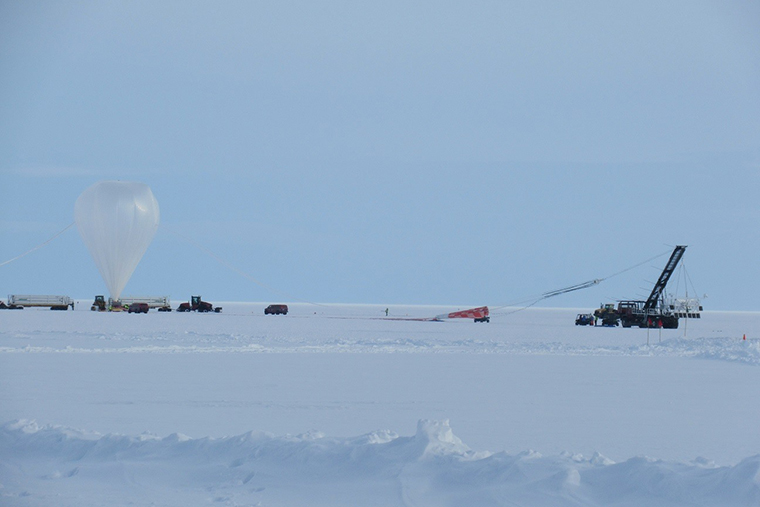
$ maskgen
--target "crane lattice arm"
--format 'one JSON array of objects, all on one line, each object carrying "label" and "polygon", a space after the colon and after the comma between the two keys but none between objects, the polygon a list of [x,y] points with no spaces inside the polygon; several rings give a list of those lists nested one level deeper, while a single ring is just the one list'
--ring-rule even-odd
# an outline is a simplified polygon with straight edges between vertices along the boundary
[{"label": "crane lattice arm", "polygon": [[644,305],[644,310],[649,310],[656,307],[668,281],[685,252],[686,246],[676,246],[668,262],[663,270],[650,295]]}]

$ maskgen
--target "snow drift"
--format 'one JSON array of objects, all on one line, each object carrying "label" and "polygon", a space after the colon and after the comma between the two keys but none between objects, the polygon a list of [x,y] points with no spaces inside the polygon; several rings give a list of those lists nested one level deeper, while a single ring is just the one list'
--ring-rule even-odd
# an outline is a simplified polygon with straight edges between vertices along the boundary
[{"label": "snow drift", "polygon": [[[455,506],[604,506],[760,506],[760,435],[757,431],[760,389],[760,338],[755,334],[760,313],[710,313],[678,330],[646,330],[573,326],[574,309],[529,309],[485,323],[384,320],[386,305],[292,305],[287,318],[264,317],[262,303],[224,303],[225,313],[209,315],[156,313],[141,316],[89,312],[89,299],[74,312],[26,311],[4,313],[0,339],[0,415],[0,431],[0,506],[208,505]],[[390,306],[391,315],[415,318],[441,313],[442,308]],[[369,429],[404,428],[411,436]],[[313,427],[325,432],[299,433]],[[416,432],[409,425],[422,418]],[[455,421],[455,435],[446,420]],[[332,435],[363,435],[338,439]]]},{"label": "snow drift", "polygon": [[389,431],[379,431],[353,438],[328,438],[318,432],[287,437],[251,432],[232,437],[192,439],[175,433],[162,439],[155,436],[98,435],[21,420],[0,427],[0,493],[3,505],[57,505],[61,506],[153,504],[160,505],[320,505],[446,506],[463,505],[495,506],[506,505],[556,506],[634,505],[665,506],[696,505],[748,506],[760,504],[760,455],[745,459],[734,466],[717,467],[703,459],[690,463],[659,461],[639,456],[617,464],[598,454],[589,458],[568,453],[547,457],[531,451],[516,454],[475,452],[454,435],[447,421],[419,421],[415,436],[403,437]]}]

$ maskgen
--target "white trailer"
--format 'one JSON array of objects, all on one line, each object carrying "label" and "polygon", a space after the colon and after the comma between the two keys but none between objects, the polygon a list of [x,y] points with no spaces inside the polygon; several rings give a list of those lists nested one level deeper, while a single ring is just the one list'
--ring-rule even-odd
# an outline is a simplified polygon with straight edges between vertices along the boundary
[{"label": "white trailer", "polygon": [[66,310],[70,307],[74,310],[74,302],[69,296],[51,295],[8,295],[8,306],[12,308],[37,307],[48,307],[54,310]]},{"label": "white trailer", "polygon": [[118,301],[124,306],[129,306],[136,303],[147,303],[149,308],[156,308],[160,311],[171,311],[171,305],[169,296],[152,297],[148,296],[140,297],[131,296],[129,297],[123,297]]}]

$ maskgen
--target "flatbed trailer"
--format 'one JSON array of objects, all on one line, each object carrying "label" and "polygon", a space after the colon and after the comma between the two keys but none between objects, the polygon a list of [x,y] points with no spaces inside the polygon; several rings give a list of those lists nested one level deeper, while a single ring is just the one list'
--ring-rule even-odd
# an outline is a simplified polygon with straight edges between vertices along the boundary
[{"label": "flatbed trailer", "polygon": [[13,309],[32,307],[48,307],[53,310],[67,310],[69,307],[74,310],[74,301],[69,296],[53,295],[8,295],[8,308]]},{"label": "flatbed trailer", "polygon": [[160,311],[170,311],[172,310],[169,296],[143,296],[139,297],[133,296],[129,297],[122,297],[119,301],[123,306],[128,307],[133,304],[139,303],[143,303],[147,304],[149,308],[156,308]]}]

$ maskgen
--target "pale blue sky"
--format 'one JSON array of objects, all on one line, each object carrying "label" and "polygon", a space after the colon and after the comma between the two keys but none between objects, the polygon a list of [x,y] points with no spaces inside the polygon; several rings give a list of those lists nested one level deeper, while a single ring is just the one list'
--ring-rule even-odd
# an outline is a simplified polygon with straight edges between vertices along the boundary
[{"label": "pale blue sky", "polygon": [[[102,179],[136,180],[150,184],[161,207],[162,227],[124,293],[170,295],[178,302],[197,292],[210,300],[280,301],[283,297],[260,288],[167,231],[177,231],[269,285],[301,299],[324,302],[464,304],[499,304],[613,273],[680,244],[688,244],[685,262],[697,290],[708,295],[707,308],[757,310],[760,162],[760,4],[754,1],[608,2],[68,2],[0,1],[0,263],[33,247],[73,221],[73,203],[84,189]],[[62,293],[81,298],[104,292],[104,285],[75,230],[70,230],[45,248],[0,269],[0,293]],[[665,258],[594,288],[547,301],[546,305],[594,307],[604,300],[646,296]]]}]

